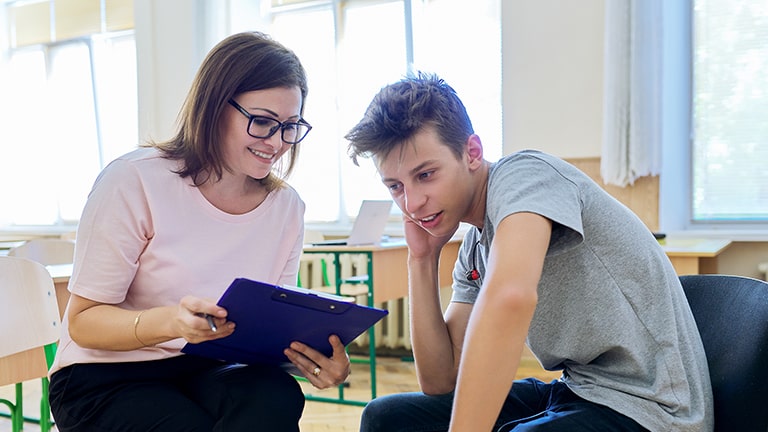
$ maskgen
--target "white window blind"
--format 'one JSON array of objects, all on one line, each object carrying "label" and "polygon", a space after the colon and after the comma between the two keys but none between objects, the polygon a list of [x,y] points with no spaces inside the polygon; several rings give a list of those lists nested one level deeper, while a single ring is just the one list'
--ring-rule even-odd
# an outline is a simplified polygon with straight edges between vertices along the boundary
[{"label": "white window blind", "polygon": [[768,222],[768,72],[768,3],[764,0],[693,0],[693,87],[692,180],[693,188],[692,217],[694,222],[712,223],[725,222]]}]

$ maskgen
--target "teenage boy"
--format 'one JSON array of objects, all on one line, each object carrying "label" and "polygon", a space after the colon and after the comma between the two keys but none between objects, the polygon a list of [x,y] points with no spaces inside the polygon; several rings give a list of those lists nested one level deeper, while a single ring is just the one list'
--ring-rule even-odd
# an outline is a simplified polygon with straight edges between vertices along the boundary
[{"label": "teenage boy", "polygon": [[[641,431],[711,431],[713,427],[711,387],[702,343],[675,270],[651,233],[637,217],[576,168],[558,158],[536,151],[520,151],[493,163],[483,160],[483,147],[456,92],[437,76],[419,74],[383,88],[374,98],[361,121],[347,134],[351,159],[371,156],[384,183],[404,215],[404,229],[409,251],[408,263],[413,347],[417,374],[423,393],[396,394],[375,399],[363,411],[361,431]],[[452,300],[443,315],[439,298],[438,261],[441,250],[462,222],[472,225],[465,235],[454,270]],[[561,379],[547,383],[532,379],[513,381],[526,343],[546,370],[563,370]]]}]

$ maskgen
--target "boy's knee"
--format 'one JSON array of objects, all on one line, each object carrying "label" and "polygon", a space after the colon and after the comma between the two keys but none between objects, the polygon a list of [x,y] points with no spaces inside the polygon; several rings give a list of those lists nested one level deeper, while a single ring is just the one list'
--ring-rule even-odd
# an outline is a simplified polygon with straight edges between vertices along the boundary
[{"label": "boy's knee", "polygon": [[397,413],[397,410],[392,410],[392,398],[380,397],[369,402],[363,409],[363,413],[360,419],[360,432],[370,432],[394,430],[391,417],[393,413]]}]

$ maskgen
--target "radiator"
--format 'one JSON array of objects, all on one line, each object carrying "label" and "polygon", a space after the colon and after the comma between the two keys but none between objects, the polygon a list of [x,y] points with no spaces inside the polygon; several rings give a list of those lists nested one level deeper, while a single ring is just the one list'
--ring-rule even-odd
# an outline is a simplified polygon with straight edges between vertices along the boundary
[{"label": "radiator", "polygon": [[[379,308],[388,310],[389,314],[374,326],[375,348],[385,348],[394,350],[411,349],[408,315],[408,298],[402,298],[373,305]],[[335,293],[335,272],[332,255],[318,254],[304,254],[301,260],[299,274],[301,284],[304,288],[320,290]],[[367,255],[342,254],[339,259],[341,279],[345,279],[355,276],[362,276],[367,274]],[[367,305],[367,284],[343,284],[341,288],[341,295],[354,297],[356,302],[363,305]],[[368,347],[369,339],[367,331],[351,343],[359,347]],[[327,283],[323,278],[323,259],[326,264]]]}]

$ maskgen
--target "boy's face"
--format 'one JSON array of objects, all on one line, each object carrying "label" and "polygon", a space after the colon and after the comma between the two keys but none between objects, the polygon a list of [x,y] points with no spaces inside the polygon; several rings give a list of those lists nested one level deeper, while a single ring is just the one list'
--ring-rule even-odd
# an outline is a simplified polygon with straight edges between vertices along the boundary
[{"label": "boy's face", "polygon": [[471,211],[471,205],[475,191],[472,171],[475,165],[471,162],[466,149],[459,159],[449,147],[443,143],[432,127],[427,127],[418,133],[410,140],[393,149],[386,157],[373,159],[384,184],[389,190],[392,197],[403,213],[432,235],[441,236],[452,234],[456,229],[461,221],[465,221]]}]

